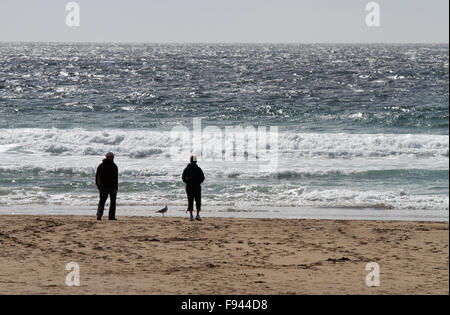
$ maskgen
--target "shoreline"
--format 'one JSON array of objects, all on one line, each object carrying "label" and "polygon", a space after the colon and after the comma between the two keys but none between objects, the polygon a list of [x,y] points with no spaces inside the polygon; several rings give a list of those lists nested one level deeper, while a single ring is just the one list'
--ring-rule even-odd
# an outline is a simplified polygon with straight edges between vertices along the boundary
[{"label": "shoreline", "polygon": [[[449,222],[449,210],[407,210],[366,208],[362,207],[346,208],[342,207],[330,208],[290,207],[248,206],[208,206],[202,212],[203,216],[210,218],[263,219],[313,220],[333,220],[356,221],[382,221],[405,222]],[[89,207],[85,206],[76,207],[72,206],[32,206],[10,207],[0,207],[0,216],[4,215],[51,216],[95,216],[96,210],[94,205]],[[118,204],[117,217],[161,217],[155,211],[160,209],[164,206],[125,206]],[[185,206],[175,205],[169,205],[169,211],[165,217],[178,218],[186,218]],[[108,209],[106,206],[105,213],[107,215]]]},{"label": "shoreline", "polygon": [[[119,221],[97,221],[91,216],[40,216],[0,215],[0,294],[223,294],[227,295],[248,294],[449,294],[449,223],[430,222],[367,221],[224,218],[204,218],[204,222],[189,222],[186,218],[164,217],[118,217]],[[65,284],[66,264],[76,261],[80,267],[81,287],[69,287]],[[380,265],[380,287],[367,287],[365,280],[368,273],[365,268],[371,261]]]}]

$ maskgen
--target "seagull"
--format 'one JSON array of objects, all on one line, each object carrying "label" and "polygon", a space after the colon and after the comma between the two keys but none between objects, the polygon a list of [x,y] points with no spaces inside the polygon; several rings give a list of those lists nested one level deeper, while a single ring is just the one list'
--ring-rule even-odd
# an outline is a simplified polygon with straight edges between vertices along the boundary
[{"label": "seagull", "polygon": [[167,204],[163,209],[156,211],[156,213],[160,213],[164,215],[168,210]]}]

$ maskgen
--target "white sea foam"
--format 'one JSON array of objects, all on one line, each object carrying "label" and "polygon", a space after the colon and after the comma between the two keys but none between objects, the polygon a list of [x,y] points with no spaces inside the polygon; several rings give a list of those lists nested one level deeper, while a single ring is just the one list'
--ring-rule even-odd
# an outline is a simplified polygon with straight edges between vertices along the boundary
[{"label": "white sea foam", "polygon": [[[0,152],[6,150],[11,151],[15,148],[22,148],[36,154],[86,155],[95,155],[111,150],[117,151],[118,155],[139,158],[160,156],[165,158],[173,147],[177,148],[181,145],[180,138],[171,138],[170,133],[151,130],[108,130],[107,132],[81,129],[18,129],[8,130],[3,128],[0,132]],[[279,146],[280,154],[284,156],[303,157],[349,158],[364,157],[384,157],[406,155],[418,157],[435,157],[442,156],[449,157],[449,136],[439,135],[370,134],[295,133],[289,132],[279,132]],[[203,144],[208,147],[218,146],[222,145],[222,135],[209,135],[203,138]],[[217,158],[222,157],[222,152],[215,152]]]},{"label": "white sea foam", "polygon": [[[204,204],[208,206],[220,206],[245,208],[258,206],[263,208],[272,206],[281,207],[316,208],[344,208],[389,210],[393,209],[400,210],[449,210],[449,197],[444,195],[406,195],[401,191],[384,192],[376,191],[361,191],[346,189],[332,189],[328,190],[318,189],[309,189],[305,187],[297,187],[280,185],[269,188],[269,193],[258,192],[255,186],[249,185],[241,190],[237,189],[217,195],[211,193],[205,188],[203,199]],[[95,208],[98,201],[98,196],[94,191],[81,193],[77,192],[65,193],[47,192],[37,188],[35,190],[27,189],[12,191],[0,190],[0,207],[28,205],[42,205],[85,206]],[[180,187],[177,191],[171,190],[156,193],[151,190],[140,192],[120,193],[119,203],[121,207],[134,206],[155,206],[166,203],[176,206],[185,206],[185,191]]]},{"label": "white sea foam", "polygon": [[[443,192],[447,186],[449,137],[438,135],[324,134],[280,132],[279,137],[280,160],[277,172],[262,173],[250,163],[243,162],[201,161],[207,177],[204,189],[204,202],[208,205],[238,207],[256,206],[352,208],[448,210],[448,193]],[[179,176],[187,161],[172,161],[168,153],[171,147],[180,145],[180,139],[172,139],[169,132],[150,130],[89,130],[77,129],[0,129],[0,169],[2,184],[0,191],[0,207],[19,205],[58,205],[95,207],[97,196],[93,180],[96,168],[105,152],[114,151],[120,168],[121,190],[120,202],[122,206],[135,206],[156,205],[167,202],[172,205],[184,206],[185,193]],[[218,137],[211,136],[205,139],[206,144],[217,144],[222,140]],[[428,183],[426,176],[433,177]],[[424,182],[430,187],[422,186]]]}]

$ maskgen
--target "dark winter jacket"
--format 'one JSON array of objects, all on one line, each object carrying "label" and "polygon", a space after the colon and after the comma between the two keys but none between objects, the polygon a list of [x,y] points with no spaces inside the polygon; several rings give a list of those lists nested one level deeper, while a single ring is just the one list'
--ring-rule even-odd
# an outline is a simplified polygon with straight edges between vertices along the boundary
[{"label": "dark winter jacket", "polygon": [[201,168],[195,163],[190,163],[185,169],[183,173],[182,178],[183,182],[185,182],[188,187],[197,187],[201,185],[204,181],[205,179],[204,174]]},{"label": "dark winter jacket", "polygon": [[116,164],[112,160],[104,159],[102,164],[100,164],[97,170],[96,175],[96,184],[99,189],[104,190],[118,190],[118,168]]}]

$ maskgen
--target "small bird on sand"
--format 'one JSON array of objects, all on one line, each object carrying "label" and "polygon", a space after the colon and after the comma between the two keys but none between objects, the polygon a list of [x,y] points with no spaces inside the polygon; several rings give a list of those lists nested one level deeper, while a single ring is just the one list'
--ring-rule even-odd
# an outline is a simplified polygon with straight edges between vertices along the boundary
[{"label": "small bird on sand", "polygon": [[156,211],[156,213],[160,213],[164,215],[168,210],[168,206],[166,205],[163,209]]}]

